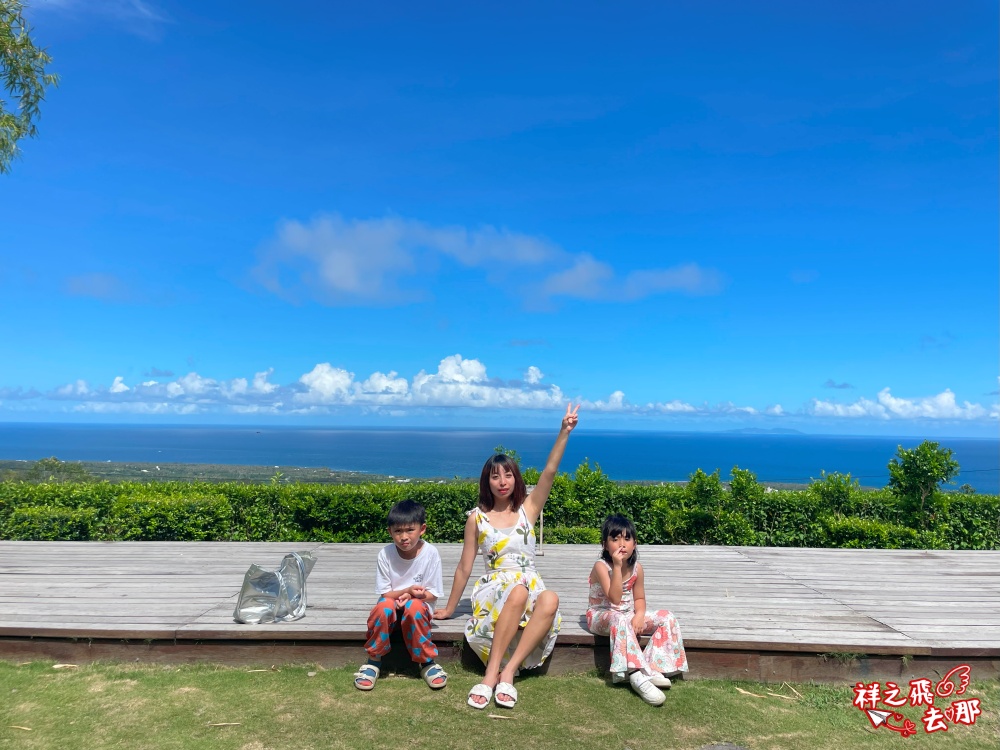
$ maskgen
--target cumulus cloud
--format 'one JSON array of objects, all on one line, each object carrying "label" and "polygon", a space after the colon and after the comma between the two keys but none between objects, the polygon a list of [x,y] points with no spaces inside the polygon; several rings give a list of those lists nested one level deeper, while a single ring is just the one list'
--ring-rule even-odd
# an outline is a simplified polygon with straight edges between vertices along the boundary
[{"label": "cumulus cloud", "polygon": [[505,285],[514,272],[529,269],[543,281],[535,285],[519,285],[515,287],[528,304],[539,304],[555,297],[627,302],[665,293],[699,295],[720,293],[725,283],[721,273],[690,263],[664,268],[634,270],[620,277],[611,265],[586,253],[573,254],[546,239],[490,226],[473,229],[457,226],[434,226],[418,221],[394,217],[365,220],[347,220],[337,215],[324,215],[305,223],[293,220],[281,222],[274,237],[263,244],[251,276],[261,287],[295,304],[310,300],[333,306],[393,306],[413,303],[431,297],[437,269],[444,261],[482,272],[484,283]]},{"label": "cumulus cloud", "polygon": [[867,417],[881,420],[900,419],[924,419],[973,420],[997,416],[995,410],[989,411],[981,405],[965,401],[960,405],[953,392],[948,388],[938,395],[908,399],[893,396],[888,387],[880,391],[874,401],[863,397],[850,404],[844,404],[816,399],[812,400],[808,411],[813,415],[821,416],[857,418]]},{"label": "cumulus cloud", "polygon": [[0,388],[0,400],[5,408],[19,411],[44,409],[46,402],[85,413],[169,415],[224,413],[251,415],[322,415],[350,411],[399,416],[444,409],[562,410],[568,401],[581,402],[585,412],[652,419],[665,418],[740,420],[783,420],[816,417],[878,420],[941,420],[992,421],[1000,419],[1000,403],[987,406],[958,400],[950,389],[929,397],[901,398],[885,388],[874,398],[861,397],[849,404],[815,398],[802,409],[790,411],[777,404],[758,406],[730,402],[693,404],[680,399],[632,402],[621,388],[592,399],[565,393],[559,385],[544,382],[545,374],[535,365],[526,366],[521,379],[506,380],[490,376],[485,362],[456,353],[442,358],[434,369],[421,370],[409,379],[395,371],[375,371],[362,378],[344,367],[324,361],[285,385],[271,382],[273,368],[258,371],[251,377],[211,378],[194,371],[168,381],[150,379],[130,384],[124,376],[115,376],[108,385],[92,385],[81,379],[44,392],[7,387]]}]

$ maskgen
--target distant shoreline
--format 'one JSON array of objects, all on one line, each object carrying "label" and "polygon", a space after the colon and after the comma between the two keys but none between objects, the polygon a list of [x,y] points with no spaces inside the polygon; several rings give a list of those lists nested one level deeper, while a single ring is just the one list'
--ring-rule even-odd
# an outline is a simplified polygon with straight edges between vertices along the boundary
[{"label": "distant shoreline", "polygon": [[[128,481],[145,482],[241,482],[255,484],[279,483],[356,484],[387,482],[406,483],[435,483],[478,482],[478,477],[410,477],[353,471],[333,470],[323,467],[279,466],[199,463],[80,461],[67,460],[62,462],[68,466],[82,468],[90,479],[99,481],[124,482]],[[23,479],[37,461],[18,459],[0,459],[0,479]],[[685,485],[687,480],[613,480],[616,484],[648,486],[670,484]],[[761,481],[761,485],[777,489],[800,490],[808,487],[808,483],[789,483]],[[861,486],[866,490],[880,489],[872,486]]]}]

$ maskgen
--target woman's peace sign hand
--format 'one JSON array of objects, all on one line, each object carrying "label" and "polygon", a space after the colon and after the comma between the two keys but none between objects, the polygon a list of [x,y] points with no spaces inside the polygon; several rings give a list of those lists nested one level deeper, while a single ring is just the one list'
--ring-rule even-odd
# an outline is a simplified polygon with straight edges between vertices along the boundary
[{"label": "woman's peace sign hand", "polygon": [[577,426],[578,420],[577,414],[580,407],[580,403],[573,409],[571,402],[567,404],[566,414],[565,414],[562,420],[561,429],[567,433],[572,431]]}]

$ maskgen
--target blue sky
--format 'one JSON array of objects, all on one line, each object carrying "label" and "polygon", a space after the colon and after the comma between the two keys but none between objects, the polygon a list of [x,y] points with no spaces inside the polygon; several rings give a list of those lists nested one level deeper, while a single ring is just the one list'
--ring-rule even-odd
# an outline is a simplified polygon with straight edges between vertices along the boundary
[{"label": "blue sky", "polygon": [[0,183],[0,421],[57,421],[519,426],[551,425],[571,398],[592,426],[659,430],[794,429],[814,433],[995,436],[998,424],[998,23],[996,3],[830,2],[702,3],[303,3],[35,0],[29,16],[62,81],[43,105],[40,133]]}]

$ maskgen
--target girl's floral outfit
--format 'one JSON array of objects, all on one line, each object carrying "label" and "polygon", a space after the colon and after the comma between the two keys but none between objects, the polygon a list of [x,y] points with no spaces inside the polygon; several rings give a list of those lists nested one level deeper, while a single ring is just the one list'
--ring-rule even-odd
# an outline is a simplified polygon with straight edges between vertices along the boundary
[{"label": "girl's floral outfit", "polygon": [[[596,635],[610,636],[611,663],[610,670],[616,680],[625,679],[627,673],[637,670],[651,671],[666,674],[688,671],[688,665],[679,626],[674,615],[668,610],[647,611],[641,635],[651,635],[645,650],[641,650],[638,639],[631,622],[635,614],[633,595],[633,588],[637,579],[638,566],[635,566],[629,578],[623,582],[623,595],[620,604],[613,604],[604,593],[600,582],[590,579],[587,625],[589,631]],[[602,560],[605,565],[611,570],[611,566]]]},{"label": "girl's floral outfit", "polygon": [[[473,608],[472,615],[465,627],[466,638],[484,664],[488,662],[496,622],[509,595],[515,586],[524,585],[528,591],[528,600],[525,613],[521,616],[519,627],[523,628],[529,621],[539,594],[546,589],[541,577],[535,569],[535,533],[522,507],[518,514],[518,522],[512,530],[500,530],[491,525],[487,516],[479,509],[475,509],[479,548],[486,564],[486,572],[475,584],[471,599]],[[557,611],[551,627],[542,642],[525,659],[519,667],[532,668],[540,666],[553,650],[561,624],[561,614]],[[521,634],[520,628],[509,646],[503,659],[508,660],[518,644]]]}]

